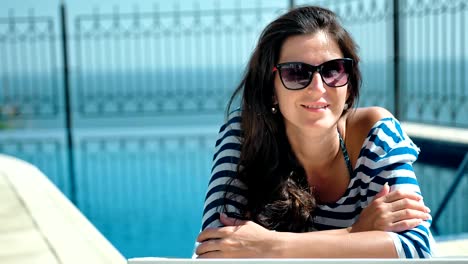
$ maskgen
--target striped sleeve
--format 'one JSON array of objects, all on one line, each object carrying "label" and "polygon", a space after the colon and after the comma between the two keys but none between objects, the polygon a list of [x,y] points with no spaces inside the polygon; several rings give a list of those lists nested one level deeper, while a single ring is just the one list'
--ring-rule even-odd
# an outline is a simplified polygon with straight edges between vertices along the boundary
[{"label": "striped sleeve", "polygon": [[[246,203],[245,196],[245,185],[234,178],[237,174],[237,165],[239,160],[241,144],[240,141],[241,137],[240,124],[240,109],[230,114],[228,118],[228,122],[221,127],[216,142],[212,165],[211,176],[209,182],[205,199],[202,221],[202,231],[208,227],[218,227],[223,226],[219,220],[219,212],[223,212],[226,208],[228,214],[238,214]],[[228,184],[230,180],[232,183]]]},{"label": "striped sleeve", "polygon": [[[361,152],[358,170],[368,175],[371,182],[367,191],[367,204],[369,204],[386,181],[390,185],[390,191],[400,190],[411,191],[421,194],[420,188],[412,166],[419,154],[419,149],[411,140],[402,129],[398,121],[393,118],[386,118],[381,120],[372,128]],[[392,238],[399,257],[402,258],[430,258],[433,254],[434,240],[430,231],[431,219],[425,221],[420,225],[412,229],[398,233],[388,232]]]}]

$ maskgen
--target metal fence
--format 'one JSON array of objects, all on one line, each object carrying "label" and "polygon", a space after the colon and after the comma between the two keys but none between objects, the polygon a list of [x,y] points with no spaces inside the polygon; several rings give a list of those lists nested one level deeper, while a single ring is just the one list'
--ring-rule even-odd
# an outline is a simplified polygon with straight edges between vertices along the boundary
[{"label": "metal fence", "polygon": [[245,9],[204,10],[161,12],[157,10],[146,12],[120,13],[117,8],[111,13],[100,13],[96,10],[94,14],[77,16],[73,22],[75,40],[74,55],[76,62],[76,79],[75,86],[77,97],[79,114],[84,116],[103,115],[111,116],[147,113],[162,114],[180,114],[186,112],[216,112],[224,109],[230,93],[240,79],[241,67],[245,62],[255,36],[260,28],[259,23],[270,19],[276,10],[270,8]]},{"label": "metal fence", "polygon": [[55,41],[57,34],[54,27],[55,21],[49,17],[38,17],[31,14],[27,17],[15,17],[12,12],[8,18],[0,18],[0,56],[1,60],[0,73],[0,119],[4,122],[14,118],[28,119],[33,118],[50,118],[65,110],[60,104],[61,87],[59,82],[57,59],[60,54]]},{"label": "metal fence", "polygon": [[[66,17],[66,6],[61,6],[61,17],[17,16],[11,12],[7,18],[0,18],[0,142],[0,152],[14,155],[34,163],[50,177],[127,257],[149,255],[187,256],[198,228],[194,219],[199,219],[217,127],[221,122],[226,102],[240,79],[245,65],[260,32],[266,24],[293,4],[320,4],[337,12],[360,46],[364,79],[360,106],[379,105],[390,109],[401,120],[468,128],[467,76],[467,4],[463,1],[394,0],[300,1],[284,1],[283,6],[225,7],[219,6],[208,9],[196,6],[191,10],[160,11],[157,7],[151,10],[120,11],[117,7],[106,11],[95,10],[89,13]],[[156,241],[158,237],[174,247],[172,252]],[[456,210],[451,210],[449,217],[467,218]],[[171,219],[175,212],[186,215],[187,219]],[[422,185],[444,187],[426,179]],[[451,177],[451,171],[444,172],[444,179]],[[465,180],[460,190],[468,186]],[[183,205],[174,203],[189,200]],[[437,203],[437,197],[429,197]]]},{"label": "metal fence", "polygon": [[468,69],[466,65],[468,61],[466,45],[467,41],[466,27],[468,22],[466,18],[468,11],[468,5],[466,1],[444,1],[435,3],[431,1],[411,1],[402,7],[401,31],[404,41],[401,45],[400,87],[404,87],[401,98],[402,102],[402,113],[405,113],[404,119],[426,122],[436,120],[443,124],[458,124],[466,126],[467,122],[468,102],[468,90],[467,83]]},{"label": "metal fence", "polygon": [[[83,117],[120,117],[124,116],[180,114],[198,112],[218,113],[224,109],[227,99],[239,80],[248,56],[262,27],[285,9],[268,7],[224,9],[220,8],[208,10],[195,7],[191,10],[160,11],[156,9],[121,13],[117,7],[110,12],[94,12],[73,17],[58,27],[54,25],[60,22],[50,17],[33,16],[21,17],[12,16],[0,19],[0,49],[2,59],[0,91],[1,119],[14,125],[20,119],[39,119],[65,111],[71,111],[77,119]],[[466,25],[467,3],[462,0],[429,1],[419,0],[400,1],[370,0],[346,1],[296,1],[297,5],[311,3],[326,6],[338,13],[361,47],[364,82],[361,105],[380,105],[388,108],[402,120],[462,127],[468,127],[467,78]],[[69,48],[70,92],[73,103],[68,110],[62,107],[63,87],[62,82],[64,78],[61,63],[63,55],[60,32],[54,30],[68,27],[66,39]]]},{"label": "metal fence", "polygon": [[[466,46],[468,35],[466,34],[468,7],[468,3],[463,0],[432,1],[428,0],[390,1],[382,0],[352,1],[316,1],[315,3],[328,7],[336,12],[353,34],[360,46],[363,59],[364,84],[362,97],[364,105],[378,105],[385,106],[393,111],[400,120],[463,127],[468,127],[468,103],[467,70],[468,58]],[[297,1],[301,4],[311,1]]]}]

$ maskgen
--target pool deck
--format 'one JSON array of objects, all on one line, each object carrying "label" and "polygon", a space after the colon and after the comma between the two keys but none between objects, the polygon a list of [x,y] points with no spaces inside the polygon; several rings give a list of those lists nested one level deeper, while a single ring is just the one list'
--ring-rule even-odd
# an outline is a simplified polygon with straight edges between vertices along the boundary
[{"label": "pool deck", "polygon": [[462,235],[457,238],[450,239],[445,241],[437,241],[436,246],[436,253],[437,257],[461,257],[468,258],[468,234],[463,234],[465,235]]},{"label": "pool deck", "polygon": [[5,264],[84,264],[123,264],[127,261],[114,247],[56,187],[46,176],[33,166],[18,159],[0,154],[0,263]]},{"label": "pool deck", "polygon": [[468,128],[457,128],[453,127],[439,126],[417,123],[406,122],[402,122],[402,127],[407,134],[411,137],[423,138],[424,139],[437,141],[448,142],[459,144],[468,145]]}]

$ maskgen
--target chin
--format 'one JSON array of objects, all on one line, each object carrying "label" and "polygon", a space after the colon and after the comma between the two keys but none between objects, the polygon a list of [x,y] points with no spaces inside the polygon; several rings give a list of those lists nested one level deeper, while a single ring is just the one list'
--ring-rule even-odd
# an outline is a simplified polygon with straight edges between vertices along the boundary
[{"label": "chin", "polygon": [[304,128],[308,129],[321,130],[327,130],[331,128],[336,126],[336,120],[332,120],[328,119],[327,120],[321,119],[317,120],[309,120],[304,123]]}]

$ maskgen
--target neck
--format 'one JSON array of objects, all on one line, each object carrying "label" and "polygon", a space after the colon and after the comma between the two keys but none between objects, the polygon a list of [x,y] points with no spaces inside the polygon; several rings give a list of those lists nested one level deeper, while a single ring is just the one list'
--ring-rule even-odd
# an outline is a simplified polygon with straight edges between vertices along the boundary
[{"label": "neck", "polygon": [[319,134],[307,134],[299,132],[287,131],[288,138],[293,151],[301,165],[303,166],[308,176],[311,171],[318,172],[328,169],[333,163],[340,151],[340,146],[338,136],[337,128],[336,127]]}]

